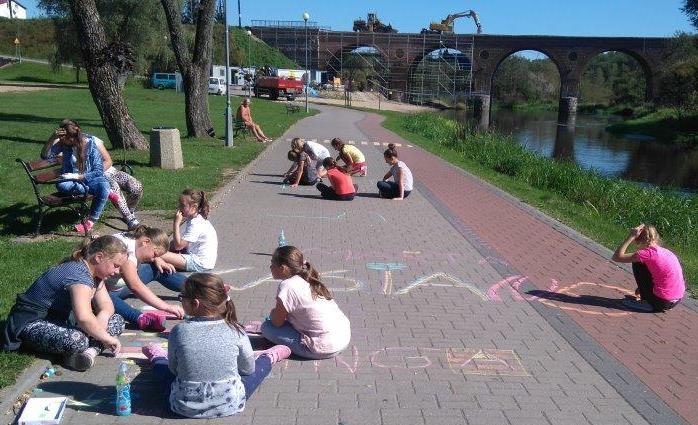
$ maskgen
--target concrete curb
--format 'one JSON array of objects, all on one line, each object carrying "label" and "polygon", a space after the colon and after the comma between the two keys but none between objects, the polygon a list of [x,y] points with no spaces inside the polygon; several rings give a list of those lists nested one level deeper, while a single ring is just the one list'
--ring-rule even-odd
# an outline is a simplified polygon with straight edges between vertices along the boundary
[{"label": "concrete curb", "polygon": [[3,423],[12,423],[16,414],[11,409],[18,397],[39,383],[41,374],[45,371],[46,368],[51,366],[51,362],[44,359],[35,359],[17,378],[15,384],[0,390],[0,413],[5,419],[11,415],[12,421],[7,422],[3,419]]}]

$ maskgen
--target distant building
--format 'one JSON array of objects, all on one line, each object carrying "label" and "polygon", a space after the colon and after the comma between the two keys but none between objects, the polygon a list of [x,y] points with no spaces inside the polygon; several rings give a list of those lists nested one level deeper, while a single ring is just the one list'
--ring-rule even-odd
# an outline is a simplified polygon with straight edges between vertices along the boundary
[{"label": "distant building", "polygon": [[12,0],[0,0],[0,17],[16,19],[27,19],[26,7],[16,1]]}]

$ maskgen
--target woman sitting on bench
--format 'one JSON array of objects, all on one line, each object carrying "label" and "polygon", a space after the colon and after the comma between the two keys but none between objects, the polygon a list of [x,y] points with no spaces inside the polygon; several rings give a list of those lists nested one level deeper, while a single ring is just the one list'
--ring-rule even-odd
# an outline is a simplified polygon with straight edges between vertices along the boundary
[{"label": "woman sitting on bench", "polygon": [[93,198],[88,219],[83,223],[78,223],[74,226],[77,232],[83,233],[91,230],[95,222],[98,221],[104,209],[110,193],[110,186],[104,174],[104,161],[101,153],[92,136],[82,133],[78,124],[71,120],[64,120],[55,133],[58,140],[50,146],[50,153],[55,156],[63,155],[61,178],[68,180],[56,184],[58,191],[66,194],[77,195],[91,194]]}]

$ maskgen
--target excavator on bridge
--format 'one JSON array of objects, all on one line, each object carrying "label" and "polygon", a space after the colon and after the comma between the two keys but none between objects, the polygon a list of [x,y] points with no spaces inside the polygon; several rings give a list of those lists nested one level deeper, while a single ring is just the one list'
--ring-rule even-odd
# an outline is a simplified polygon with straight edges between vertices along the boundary
[{"label": "excavator on bridge", "polygon": [[367,20],[360,19],[354,20],[353,27],[353,31],[358,32],[365,32],[388,33],[397,33],[397,30],[393,28],[390,24],[386,25],[381,22],[378,18],[376,13],[368,13]]},{"label": "excavator on bridge", "polygon": [[421,31],[422,34],[426,33],[429,34],[452,34],[454,31],[454,21],[459,18],[466,17],[472,18],[477,28],[477,34],[481,34],[482,30],[482,27],[477,13],[472,10],[469,10],[461,13],[450,14],[440,22],[431,22],[428,29],[424,27]]}]

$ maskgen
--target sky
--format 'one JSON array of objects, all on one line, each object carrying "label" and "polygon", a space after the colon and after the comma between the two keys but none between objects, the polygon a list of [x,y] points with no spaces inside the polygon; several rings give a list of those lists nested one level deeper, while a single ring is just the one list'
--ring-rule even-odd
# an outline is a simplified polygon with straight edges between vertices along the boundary
[{"label": "sky", "polygon": [[[304,10],[310,14],[310,20],[334,30],[346,30],[351,31],[354,19],[366,19],[367,12],[376,12],[383,23],[389,23],[400,32],[418,32],[432,21],[439,21],[449,14],[471,9],[478,13],[485,34],[538,35],[668,37],[679,31],[694,32],[686,16],[680,10],[684,0],[473,0],[469,1],[443,0],[358,0],[348,1],[302,0],[289,1],[281,0],[240,0],[243,26],[251,24],[251,20],[301,20]],[[463,18],[455,22],[455,32],[460,33],[471,33],[476,30],[471,19]],[[36,6],[37,0],[17,0],[27,8],[29,17],[39,17],[42,13]],[[228,0],[230,24],[237,24],[237,0]]]}]

